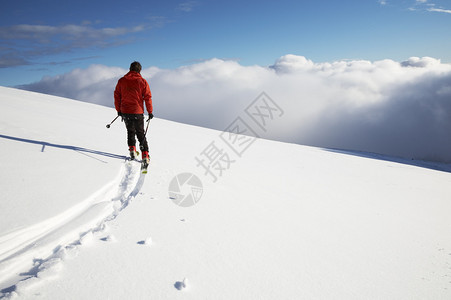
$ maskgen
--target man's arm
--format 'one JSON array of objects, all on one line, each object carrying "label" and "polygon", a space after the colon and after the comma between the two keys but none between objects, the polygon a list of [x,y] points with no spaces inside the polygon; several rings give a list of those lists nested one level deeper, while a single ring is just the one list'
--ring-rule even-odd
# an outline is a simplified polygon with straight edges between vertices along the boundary
[{"label": "man's arm", "polygon": [[143,95],[143,99],[145,103],[147,111],[150,114],[148,115],[153,114],[153,110],[152,97],[151,91],[148,82],[144,80],[145,82],[145,86]]},{"label": "man's arm", "polygon": [[121,92],[120,83],[118,80],[118,82],[115,89],[114,94],[114,101],[115,107],[118,113],[121,113]]}]

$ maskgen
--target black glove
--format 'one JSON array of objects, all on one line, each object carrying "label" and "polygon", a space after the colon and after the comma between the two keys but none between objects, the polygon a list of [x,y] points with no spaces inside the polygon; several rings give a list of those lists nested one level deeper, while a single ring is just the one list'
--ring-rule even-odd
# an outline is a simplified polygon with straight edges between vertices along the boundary
[{"label": "black glove", "polygon": [[122,116],[122,113],[118,111],[118,116]]},{"label": "black glove", "polygon": [[147,122],[148,121],[152,119],[154,118],[152,117],[154,117],[152,113],[149,113],[148,118]]}]

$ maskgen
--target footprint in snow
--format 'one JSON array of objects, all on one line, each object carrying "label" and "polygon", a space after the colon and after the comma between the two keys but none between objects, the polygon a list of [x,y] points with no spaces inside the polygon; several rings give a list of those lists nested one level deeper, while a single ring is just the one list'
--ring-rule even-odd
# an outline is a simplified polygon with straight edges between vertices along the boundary
[{"label": "footprint in snow", "polygon": [[137,244],[142,245],[150,246],[152,244],[152,240],[151,237],[146,238],[148,239],[142,240],[137,242]]},{"label": "footprint in snow", "polygon": [[174,287],[178,290],[182,290],[186,288],[187,288],[187,284],[188,284],[187,278],[183,278],[185,279],[182,281],[177,281],[174,285]]},{"label": "footprint in snow", "polygon": [[110,235],[106,236],[106,237],[99,239],[105,242],[116,242],[116,238],[114,236]]}]

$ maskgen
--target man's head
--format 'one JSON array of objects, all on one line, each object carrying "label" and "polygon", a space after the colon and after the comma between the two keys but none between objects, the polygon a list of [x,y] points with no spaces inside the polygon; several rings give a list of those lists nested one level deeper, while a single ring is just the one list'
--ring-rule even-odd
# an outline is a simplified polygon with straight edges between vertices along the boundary
[{"label": "man's head", "polygon": [[140,73],[142,69],[142,67],[140,63],[136,61],[135,61],[131,63],[130,67],[130,71],[134,71]]}]

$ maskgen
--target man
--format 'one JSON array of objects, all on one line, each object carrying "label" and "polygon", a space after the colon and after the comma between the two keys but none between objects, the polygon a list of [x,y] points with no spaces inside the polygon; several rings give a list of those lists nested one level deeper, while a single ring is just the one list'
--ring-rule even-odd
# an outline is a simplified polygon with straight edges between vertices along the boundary
[{"label": "man", "polygon": [[136,62],[131,63],[129,71],[125,76],[119,79],[114,92],[115,107],[119,116],[121,116],[125,122],[127,130],[127,141],[129,148],[131,159],[133,159],[140,153],[136,151],[136,136],[140,144],[140,148],[142,153],[142,160],[146,168],[150,161],[148,145],[144,130],[144,104],[145,104],[149,117],[148,121],[153,118],[153,108],[150,88],[148,83],[140,74],[142,68],[140,63],[135,61]]}]

